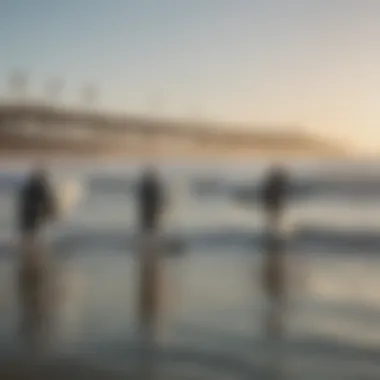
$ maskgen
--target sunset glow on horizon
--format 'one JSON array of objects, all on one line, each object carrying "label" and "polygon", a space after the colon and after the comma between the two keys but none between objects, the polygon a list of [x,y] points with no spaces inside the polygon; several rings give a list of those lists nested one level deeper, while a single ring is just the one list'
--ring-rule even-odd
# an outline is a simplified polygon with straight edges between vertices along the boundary
[{"label": "sunset glow on horizon", "polygon": [[80,86],[89,82],[99,86],[99,108],[128,113],[150,113],[184,118],[207,119],[240,123],[255,126],[269,125],[283,129],[289,126],[352,146],[355,151],[363,153],[380,153],[380,53],[378,47],[380,36],[380,3],[376,0],[173,0],[65,0],[24,0],[10,1],[0,0],[0,44],[3,50],[0,65],[0,98],[6,97],[9,91],[7,81],[11,71],[18,68],[25,71],[29,77],[28,96],[43,100],[46,81],[57,77],[63,80],[62,93],[58,100],[71,105],[80,101]]}]

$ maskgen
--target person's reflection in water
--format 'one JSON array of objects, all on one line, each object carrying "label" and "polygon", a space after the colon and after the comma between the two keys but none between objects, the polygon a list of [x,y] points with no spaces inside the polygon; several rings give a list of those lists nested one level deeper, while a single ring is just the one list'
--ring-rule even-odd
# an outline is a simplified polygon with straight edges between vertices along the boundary
[{"label": "person's reflection in water", "polygon": [[51,296],[51,272],[48,263],[48,253],[42,237],[43,227],[55,216],[55,201],[46,171],[42,168],[36,168],[22,186],[19,196],[18,205],[18,222],[20,237],[20,246],[21,256],[18,277],[19,292],[21,311],[21,334],[28,344],[32,344],[35,349],[36,344],[40,345],[46,342],[49,319]]},{"label": "person's reflection in water", "polygon": [[283,337],[284,329],[284,317],[286,290],[285,267],[285,240],[281,235],[267,233],[265,252],[264,269],[264,288],[267,295],[268,303],[266,317],[265,316],[267,334],[269,338],[277,340],[281,339]]}]

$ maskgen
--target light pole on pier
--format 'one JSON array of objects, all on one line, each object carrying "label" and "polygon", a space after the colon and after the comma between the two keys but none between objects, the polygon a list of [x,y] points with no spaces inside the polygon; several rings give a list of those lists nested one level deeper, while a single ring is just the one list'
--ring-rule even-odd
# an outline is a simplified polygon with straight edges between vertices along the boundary
[{"label": "light pole on pier", "polygon": [[99,90],[97,86],[93,84],[87,84],[83,86],[82,93],[82,100],[83,102],[86,107],[93,108],[98,101],[99,99]]},{"label": "light pole on pier", "polygon": [[58,78],[53,78],[49,80],[48,80],[45,86],[45,94],[47,102],[52,105],[56,105],[61,99],[64,84],[62,80]]},{"label": "light pole on pier", "polygon": [[161,115],[163,110],[164,105],[164,101],[162,96],[158,95],[153,95],[148,99],[147,104],[147,108],[148,114],[152,117],[157,117]]},{"label": "light pole on pier", "polygon": [[204,121],[204,113],[202,109],[202,108],[194,106],[189,110],[188,115],[188,117],[191,121],[196,122],[200,122]]},{"label": "light pole on pier", "polygon": [[28,76],[24,71],[20,70],[15,70],[10,74],[8,82],[10,94],[11,97],[14,102],[20,102],[24,100],[25,100],[27,92],[28,80]]}]

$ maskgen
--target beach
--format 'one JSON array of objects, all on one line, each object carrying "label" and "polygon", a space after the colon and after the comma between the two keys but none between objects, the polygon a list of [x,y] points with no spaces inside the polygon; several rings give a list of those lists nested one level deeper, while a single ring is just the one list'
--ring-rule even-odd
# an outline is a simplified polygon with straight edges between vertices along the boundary
[{"label": "beach", "polygon": [[[263,230],[262,216],[257,206],[240,204],[229,195],[232,184],[260,181],[264,165],[259,163],[246,164],[202,165],[187,162],[159,166],[170,192],[170,208],[165,219],[165,234],[185,241],[185,254],[180,257],[165,257],[163,262],[168,283],[166,295],[170,301],[162,316],[160,343],[162,358],[169,368],[183,369],[184,373],[198,369],[200,379],[203,372],[223,378],[246,378],[247,373],[262,373],[274,347],[266,340],[263,328],[263,313],[266,303],[260,282],[262,262],[261,238]],[[375,234],[379,226],[376,207],[380,195],[369,198],[359,194],[350,202],[324,196],[291,203],[287,219],[288,247],[286,255],[291,273],[290,294],[286,316],[287,330],[284,348],[288,378],[359,378],[378,379],[380,367],[376,362],[380,341],[380,297],[377,293],[380,270],[379,242]],[[65,295],[61,300],[54,355],[60,358],[73,358],[101,367],[126,371],[136,352],[135,339],[136,287],[135,208],[130,187],[141,167],[135,162],[109,162],[95,165],[88,162],[75,165],[61,161],[54,166],[55,175],[78,180],[83,184],[85,196],[72,213],[47,231],[47,238],[61,270],[60,282],[65,286]],[[0,323],[1,348],[4,353],[13,352],[15,343],[14,326],[17,309],[12,278],[15,263],[12,203],[14,192],[0,187],[0,200],[2,208],[0,239],[0,280],[2,285]],[[211,174],[229,184],[214,194],[199,195],[192,190],[195,180]],[[292,165],[297,178],[311,175],[325,164]],[[3,178],[22,170],[24,163],[13,164],[9,161],[1,165]],[[376,167],[376,163],[363,164],[368,170]],[[347,171],[347,165],[339,163],[337,167]],[[331,234],[322,233],[326,228]],[[114,178],[125,179],[125,183]]]}]

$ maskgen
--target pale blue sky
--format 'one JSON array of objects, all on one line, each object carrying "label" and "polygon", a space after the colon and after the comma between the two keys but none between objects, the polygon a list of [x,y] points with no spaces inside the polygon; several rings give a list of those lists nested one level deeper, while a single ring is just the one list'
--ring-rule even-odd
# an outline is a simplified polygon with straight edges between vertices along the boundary
[{"label": "pale blue sky", "polygon": [[129,112],[143,112],[148,109],[147,100],[162,97],[161,114],[186,116],[195,111],[208,118],[280,125],[297,124],[317,133],[348,138],[359,147],[380,149],[380,1],[375,0],[25,0],[0,0],[0,94],[7,92],[7,76],[12,69],[19,68],[30,72],[30,94],[41,98],[45,79],[57,76],[66,80],[62,97],[69,103],[76,102],[79,97],[78,89],[83,82],[92,81],[100,85],[102,107]]}]

